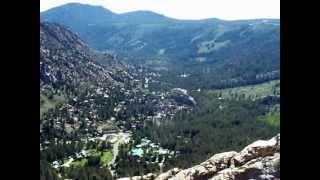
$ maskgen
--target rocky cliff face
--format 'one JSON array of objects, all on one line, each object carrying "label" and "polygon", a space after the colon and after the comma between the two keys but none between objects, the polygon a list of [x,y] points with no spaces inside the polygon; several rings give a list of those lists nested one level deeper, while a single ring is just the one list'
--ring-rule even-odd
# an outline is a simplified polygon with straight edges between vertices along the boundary
[{"label": "rocky cliff face", "polygon": [[[159,175],[152,174],[148,174],[142,177],[132,177],[131,179],[138,180],[142,179],[155,180],[246,180],[250,179],[265,180],[275,180],[280,179],[280,133],[278,135],[269,140],[260,140],[253,143],[244,148],[242,151],[238,152],[233,151],[216,154],[206,161],[200,164],[190,168],[182,170],[177,168],[172,169],[166,172]],[[131,178],[121,178],[121,180],[125,180]]]},{"label": "rocky cliff face", "polygon": [[[75,34],[62,25],[51,23],[40,23],[40,85],[54,85],[54,86],[71,85],[76,86],[81,83],[85,82],[89,82],[97,84],[109,84],[109,86],[119,83],[114,79],[115,69],[120,69],[125,72],[123,68],[110,57],[106,55],[102,55],[95,53]],[[103,67],[94,61],[99,55],[99,58],[109,62],[107,67]],[[123,74],[117,73],[118,77]]]},{"label": "rocky cliff face", "polygon": [[[95,121],[98,120],[104,120],[110,118],[116,101],[118,103],[118,97],[123,97],[124,89],[124,82],[130,80],[131,76],[127,72],[126,67],[116,61],[114,57],[105,53],[104,54],[92,50],[75,34],[62,25],[51,23],[40,23],[40,111],[41,121],[40,125],[41,133],[40,140],[42,144],[48,144],[53,137],[59,139],[71,139],[75,132],[79,133],[76,137],[83,136],[87,136],[85,132],[91,128],[94,132],[98,132]],[[98,58],[100,62],[105,62],[105,66],[96,61]],[[108,122],[113,129],[113,123]],[[82,123],[82,128],[79,127]],[[104,122],[102,121],[100,127]]]}]

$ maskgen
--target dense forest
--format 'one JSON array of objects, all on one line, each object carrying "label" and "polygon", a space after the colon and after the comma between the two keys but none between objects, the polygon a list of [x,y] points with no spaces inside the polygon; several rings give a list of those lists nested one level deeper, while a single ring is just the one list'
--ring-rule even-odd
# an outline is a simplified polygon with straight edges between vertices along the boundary
[{"label": "dense forest", "polygon": [[[175,167],[187,168],[208,158],[217,153],[233,150],[238,150],[257,139],[262,139],[270,137],[279,132],[280,124],[280,109],[277,108],[280,102],[277,95],[278,91],[274,91],[268,96],[264,97],[250,96],[248,97],[243,94],[230,93],[228,98],[222,98],[221,93],[213,92],[194,92],[193,95],[199,104],[192,112],[181,112],[177,114],[173,120],[165,120],[159,123],[147,122],[145,127],[135,130],[135,139],[138,143],[142,138],[148,137],[153,141],[159,143],[162,147],[170,149],[176,152],[174,158],[166,159],[164,169],[169,169]],[[131,149],[127,147],[123,147],[122,152],[118,159],[118,164],[117,164],[119,176],[140,175],[150,172],[159,172],[159,166],[147,164],[148,156],[141,158],[130,155],[125,151]],[[271,118],[274,123],[269,123]]]}]

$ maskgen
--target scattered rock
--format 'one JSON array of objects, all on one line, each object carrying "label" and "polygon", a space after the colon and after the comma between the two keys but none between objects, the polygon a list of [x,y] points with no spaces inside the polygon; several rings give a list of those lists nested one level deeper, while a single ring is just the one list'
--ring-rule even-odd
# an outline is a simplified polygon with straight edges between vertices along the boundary
[{"label": "scattered rock", "polygon": [[185,104],[191,106],[195,106],[197,104],[193,97],[188,94],[187,91],[187,90],[179,88],[175,88],[171,90],[171,96],[177,103],[181,104]]}]

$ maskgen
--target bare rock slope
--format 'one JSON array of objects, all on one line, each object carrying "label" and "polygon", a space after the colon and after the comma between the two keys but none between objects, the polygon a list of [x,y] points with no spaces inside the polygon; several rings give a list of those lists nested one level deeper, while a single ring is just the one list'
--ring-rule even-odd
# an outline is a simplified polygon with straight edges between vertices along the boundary
[{"label": "bare rock slope", "polygon": [[[244,148],[242,151],[238,152],[233,151],[216,154],[209,159],[202,163],[193,167],[184,170],[176,168],[170,170],[157,176],[157,175],[151,173],[141,177],[133,177],[130,179],[138,180],[142,179],[153,180],[247,180],[251,179],[260,180],[275,180],[280,179],[280,133],[278,135],[269,140],[260,140],[253,143]],[[120,178],[123,180],[131,178]]]}]

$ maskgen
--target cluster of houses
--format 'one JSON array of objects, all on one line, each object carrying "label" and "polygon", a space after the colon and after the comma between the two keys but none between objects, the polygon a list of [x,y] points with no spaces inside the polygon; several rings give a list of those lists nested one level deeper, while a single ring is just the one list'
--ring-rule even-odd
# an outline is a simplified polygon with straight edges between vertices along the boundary
[{"label": "cluster of houses", "polygon": [[134,146],[129,153],[130,155],[135,156],[141,158],[147,156],[151,156],[148,158],[152,159],[156,159],[155,160],[154,162],[148,162],[151,163],[158,163],[160,162],[159,157],[161,156],[165,157],[170,158],[174,157],[175,155],[179,153],[179,152],[170,151],[169,149],[165,149],[160,146],[159,144],[155,143],[154,143],[150,140],[146,138],[142,138],[140,143]]},{"label": "cluster of houses", "polygon": [[[142,78],[132,80],[133,84],[130,88],[126,88],[122,87],[118,89],[119,96],[123,96],[121,100],[117,101],[112,101],[113,109],[112,107],[111,117],[104,120],[98,110],[105,106],[108,99],[112,97],[112,91],[116,87],[99,87],[88,90],[85,95],[72,97],[70,102],[64,104],[57,109],[58,112],[46,117],[47,122],[53,120],[55,129],[63,129],[70,134],[76,132],[80,135],[80,139],[85,142],[92,141],[107,141],[113,143],[117,141],[117,134],[122,131],[127,136],[123,139],[124,143],[129,143],[131,135],[129,131],[133,131],[138,127],[144,126],[145,121],[151,121],[155,124],[159,124],[164,120],[171,120],[177,112],[183,109],[193,109],[190,106],[177,103],[172,97],[172,92],[153,91],[146,93],[142,90],[148,89],[150,83],[155,82],[154,78],[161,76],[155,73],[147,73],[148,76],[139,76]],[[143,138],[140,144],[136,145],[130,152],[132,156],[142,157],[147,154],[153,156],[156,160],[153,162],[160,163],[159,156],[164,157],[171,158],[177,153],[163,148],[158,144],[151,142],[148,138]],[[132,117],[126,117],[126,119],[119,119],[118,114],[126,110],[128,104],[134,104],[136,103],[148,103],[152,104],[153,115],[140,113],[132,115]],[[77,153],[71,158],[79,159],[88,157],[88,152],[83,150]],[[173,91],[180,95],[188,96],[186,91],[182,89],[176,88]],[[52,166],[56,168],[62,166],[61,161],[53,161]],[[40,145],[42,150],[46,146],[48,141],[44,140]],[[130,129],[125,129],[123,124],[129,123]]]}]

